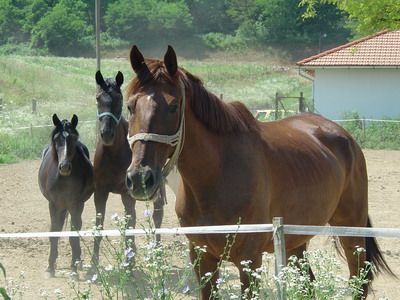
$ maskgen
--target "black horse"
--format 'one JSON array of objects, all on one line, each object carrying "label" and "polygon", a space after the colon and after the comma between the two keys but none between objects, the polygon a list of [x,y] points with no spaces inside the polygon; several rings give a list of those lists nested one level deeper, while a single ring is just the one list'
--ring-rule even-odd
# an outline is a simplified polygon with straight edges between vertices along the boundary
[{"label": "black horse", "polygon": [[[74,114],[71,121],[65,120],[60,121],[55,113],[53,116],[53,122],[55,126],[51,134],[51,143],[48,147],[44,149],[38,177],[40,189],[42,193],[48,201],[51,220],[51,231],[61,231],[66,217],[67,211],[71,216],[71,230],[80,230],[82,225],[82,220],[81,216],[84,208],[84,203],[89,199],[93,192],[93,169],[89,157],[89,153],[87,147],[79,141],[79,135],[76,129],[78,122],[78,117]],[[47,271],[51,276],[55,276],[55,264],[58,254],[58,237],[50,237],[50,251]],[[70,237],[69,239],[72,250],[72,255],[71,268],[73,272],[77,272],[77,264],[81,259],[81,250],[79,237]]]},{"label": "black horse", "polygon": [[[127,226],[133,228],[136,224],[135,199],[131,197],[125,184],[126,176],[126,171],[131,162],[132,154],[127,140],[128,130],[128,123],[122,115],[123,97],[121,90],[121,86],[124,80],[123,74],[119,71],[115,78],[108,78],[104,79],[100,71],[97,71],[95,77],[98,86],[96,95],[97,107],[97,114],[99,122],[98,128],[100,137],[97,142],[94,160],[94,185],[95,183],[94,197],[96,212],[96,225],[98,229],[103,227],[107,199],[110,193],[120,194],[125,210],[125,214],[129,216]],[[163,207],[165,200],[165,194],[164,189],[157,195],[154,205],[153,219],[155,227],[160,228],[163,216]],[[96,273],[99,257],[99,252],[101,237],[95,237],[95,241],[92,256],[92,267],[88,274]],[[129,237],[133,242],[135,237]],[[157,236],[158,242],[161,238]]]}]

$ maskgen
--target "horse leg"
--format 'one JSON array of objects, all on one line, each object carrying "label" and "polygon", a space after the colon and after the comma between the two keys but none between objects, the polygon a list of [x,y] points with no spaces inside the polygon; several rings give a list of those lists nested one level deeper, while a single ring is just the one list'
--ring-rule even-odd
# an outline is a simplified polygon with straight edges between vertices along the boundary
[{"label": "horse leg", "polygon": [[[66,210],[61,210],[56,208],[55,204],[51,201],[49,201],[49,209],[51,221],[51,225],[50,230],[52,232],[62,231],[63,226],[66,214]],[[50,274],[51,278],[55,276],[55,263],[58,256],[58,243],[59,237],[50,237],[50,252],[48,260],[48,267],[46,271]]]},{"label": "horse leg", "polygon": [[[136,200],[133,198],[128,194],[121,194],[121,198],[124,206],[125,211],[125,215],[127,218],[127,228],[135,228],[136,224],[136,212],[135,208]],[[130,246],[135,253],[136,251],[135,240],[135,236],[128,236],[130,237],[126,237],[126,246]]]},{"label": "horse leg", "polygon": [[219,260],[213,256],[206,252],[206,253],[201,252],[201,254],[198,254],[195,249],[195,247],[192,243],[190,246],[190,258],[193,265],[197,280],[200,285],[200,300],[218,299],[217,295],[213,295],[213,291],[216,292],[216,283],[219,276],[218,264]]},{"label": "horse leg", "polygon": [[[70,209],[71,221],[71,231],[77,231],[81,230],[82,226],[82,220],[81,216],[83,211],[84,206],[84,202],[79,202]],[[78,237],[69,237],[69,240],[72,251],[72,255],[71,268],[72,272],[76,273],[77,271],[77,264],[82,262],[81,261],[81,255],[80,238]]]},{"label": "horse leg", "polygon": [[[287,257],[286,261],[288,264],[288,260],[291,256],[295,256],[299,259],[303,259],[304,257],[304,253],[307,249],[307,243],[304,243],[304,244],[298,247],[287,251]],[[309,275],[310,281],[314,281],[315,280],[315,276],[310,266],[309,270]],[[297,266],[300,268],[300,265]]]},{"label": "horse leg", "polygon": [[[153,216],[153,221],[156,228],[160,228],[161,226],[164,214],[165,191],[164,194],[160,191],[158,194],[157,198],[153,204],[154,208]],[[159,243],[161,239],[161,235],[157,233],[156,238],[157,243]]]},{"label": "horse leg", "polygon": [[[358,186],[354,183],[354,179],[352,179],[343,193],[340,200],[337,208],[328,224],[334,226],[346,226],[363,227],[367,226],[368,218],[367,184],[362,187],[357,188]],[[366,237],[339,237],[340,241],[346,257],[349,270],[350,278],[354,276],[358,276],[361,268],[364,268],[364,261],[366,261],[366,252],[358,252],[358,256],[354,254],[357,248],[361,248],[366,249]],[[366,297],[368,293],[368,284],[363,284],[363,297]],[[370,276],[373,274],[367,274]]]},{"label": "horse leg", "polygon": [[[96,230],[102,230],[103,228],[104,220],[106,208],[106,204],[108,197],[109,193],[105,191],[101,191],[95,190],[94,193],[94,200],[96,211]],[[102,238],[101,236],[96,236],[94,239],[94,243],[91,261],[91,267],[87,272],[89,276],[94,275],[97,271],[99,260],[99,253],[100,245]]]},{"label": "horse leg", "polygon": [[261,250],[258,255],[254,250],[247,249],[249,250],[247,252],[246,249],[239,254],[242,256],[237,257],[234,262],[239,271],[240,280],[241,286],[241,299],[258,299],[256,296],[258,293],[260,286],[260,280],[253,276],[251,273],[261,267],[262,263],[262,257]]}]

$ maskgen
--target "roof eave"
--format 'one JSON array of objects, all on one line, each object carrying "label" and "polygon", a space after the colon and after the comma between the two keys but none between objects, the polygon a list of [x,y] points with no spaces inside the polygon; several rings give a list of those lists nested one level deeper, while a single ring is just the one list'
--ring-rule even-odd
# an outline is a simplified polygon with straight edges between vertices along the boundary
[{"label": "roof eave", "polygon": [[325,69],[400,69],[400,65],[298,65],[299,68],[304,70]]}]

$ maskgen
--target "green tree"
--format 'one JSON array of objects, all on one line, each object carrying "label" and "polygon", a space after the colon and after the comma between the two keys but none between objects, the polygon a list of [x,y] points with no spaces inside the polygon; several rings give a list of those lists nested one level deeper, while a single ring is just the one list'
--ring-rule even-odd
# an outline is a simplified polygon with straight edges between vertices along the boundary
[{"label": "green tree", "polygon": [[119,0],[110,4],[105,16],[105,21],[108,33],[113,36],[130,41],[135,41],[140,40],[141,42],[150,41],[150,42],[161,39],[164,40],[173,40],[178,37],[188,34],[191,30],[192,26],[192,17],[187,6],[184,1],[179,0],[175,1],[153,0]]},{"label": "green tree", "polygon": [[23,29],[24,22],[26,13],[26,8],[30,2],[29,0],[0,0],[0,44],[11,42],[19,42],[27,40],[27,36]]},{"label": "green tree", "polygon": [[212,0],[186,0],[187,5],[193,18],[193,28],[195,34],[201,34],[213,32],[228,33],[233,33],[237,26],[236,25],[229,14],[227,12],[229,5],[230,0],[222,0],[218,1]]},{"label": "green tree", "polygon": [[230,3],[228,12],[239,25],[238,34],[249,41],[257,44],[268,45],[277,45],[284,46],[290,44],[295,45],[300,43],[303,45],[312,44],[317,45],[321,35],[324,33],[329,40],[340,42],[347,39],[349,32],[344,26],[344,22],[345,16],[335,6],[328,4],[320,4],[314,8],[319,12],[319,17],[312,19],[303,20],[303,15],[306,8],[299,6],[298,0],[235,0]]},{"label": "green tree", "polygon": [[400,4],[398,0],[381,0],[377,1],[373,0],[301,0],[301,5],[305,6],[307,10],[304,16],[307,17],[315,17],[318,13],[315,8],[318,3],[329,3],[334,5],[349,15],[349,24],[358,34],[363,35],[370,34],[385,29],[400,29]]},{"label": "green tree", "polygon": [[87,6],[85,1],[79,0],[71,1],[65,0],[61,0],[35,24],[32,29],[32,45],[36,47],[48,49],[49,52],[56,55],[73,55],[90,48],[90,39],[92,39],[93,32],[92,27],[87,22]]}]

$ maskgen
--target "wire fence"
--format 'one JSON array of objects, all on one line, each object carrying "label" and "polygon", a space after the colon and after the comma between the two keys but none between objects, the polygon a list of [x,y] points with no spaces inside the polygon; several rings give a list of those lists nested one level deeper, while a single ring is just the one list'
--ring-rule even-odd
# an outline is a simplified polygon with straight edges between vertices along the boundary
[{"label": "wire fence", "polygon": [[[50,142],[50,135],[54,125],[52,124],[45,124],[41,125],[35,125],[16,127],[0,128],[0,163],[16,160],[27,159],[35,159],[40,158],[43,150]],[[97,130],[96,128],[97,124],[96,120],[91,120],[87,121],[80,121],[78,127],[81,142],[85,144],[92,153],[94,151],[97,139]]]},{"label": "wire fence", "polygon": [[[354,118],[347,118],[343,119],[333,120],[345,128],[363,148],[374,149],[387,149],[400,150],[400,120],[388,119]],[[43,149],[50,141],[50,134],[53,124],[44,124],[42,125],[35,125],[16,127],[0,128],[0,162],[2,162],[1,155],[8,155],[16,160],[25,159],[34,159],[39,158]],[[80,121],[78,127],[81,141],[93,152],[95,148],[97,137],[96,120],[89,120],[85,121]]]}]

